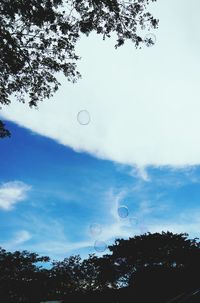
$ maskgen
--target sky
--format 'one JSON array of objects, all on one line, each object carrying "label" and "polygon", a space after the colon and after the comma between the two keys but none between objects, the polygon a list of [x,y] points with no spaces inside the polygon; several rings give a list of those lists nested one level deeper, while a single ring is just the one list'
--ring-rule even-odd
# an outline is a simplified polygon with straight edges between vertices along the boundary
[{"label": "sky", "polygon": [[[199,1],[173,0],[160,0],[149,8],[160,21],[158,30],[151,31],[156,35],[156,44],[152,47],[145,47],[136,50],[130,41],[116,50],[114,37],[103,41],[101,37],[93,34],[80,40],[77,50],[82,59],[77,65],[83,77],[77,84],[71,84],[60,76],[62,86],[55,96],[39,105],[38,110],[30,109],[26,105],[15,102],[1,110],[1,117],[7,124],[12,133],[12,138],[0,140],[0,245],[10,251],[27,249],[58,260],[76,253],[86,258],[90,253],[100,254],[107,252],[106,247],[114,243],[114,238],[126,238],[149,231],[154,232],[169,231],[181,233],[186,232],[192,237],[198,237],[200,228],[200,148],[199,139],[200,121],[199,117],[200,107],[199,97],[200,41]],[[80,114],[85,109],[85,115]]]}]

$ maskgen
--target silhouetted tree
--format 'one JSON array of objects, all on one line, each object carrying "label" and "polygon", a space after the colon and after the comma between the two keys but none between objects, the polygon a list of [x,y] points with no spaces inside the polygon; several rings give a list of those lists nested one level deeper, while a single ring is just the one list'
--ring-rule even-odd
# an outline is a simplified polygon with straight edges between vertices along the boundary
[{"label": "silhouetted tree", "polygon": [[[200,270],[200,249],[197,239],[189,240],[187,234],[175,234],[168,232],[161,233],[150,233],[125,240],[123,239],[117,239],[114,245],[108,247],[111,253],[98,258],[92,255],[88,259],[81,261],[80,257],[69,258],[57,263],[57,272],[62,272],[63,276],[70,275],[71,281],[74,281],[73,287],[59,297],[61,299],[66,296],[66,303],[68,300],[85,300],[88,302],[99,302],[103,300],[111,302],[125,302],[131,296],[134,302],[145,302],[148,300],[155,302],[163,303],[174,296],[193,290],[199,287]],[[69,299],[68,293],[75,294]],[[57,280],[58,275],[54,274]]]},{"label": "silhouetted tree", "polygon": [[112,261],[110,260],[110,256],[104,256],[102,257],[96,258],[92,260],[95,270],[97,274],[95,278],[96,278],[96,285],[99,287],[96,287],[96,290],[103,291],[110,288],[115,289],[117,288],[118,272],[115,271],[114,265]]},{"label": "silhouetted tree", "polygon": [[186,298],[191,298],[195,297],[195,301],[190,302],[198,302],[200,296],[192,294],[199,294],[200,284],[200,243],[195,239],[188,239],[188,234],[174,234],[169,232],[147,234],[127,239],[117,239],[114,244],[109,247],[111,253],[100,257],[91,254],[87,259],[82,260],[79,255],[66,258],[62,261],[53,261],[51,269],[45,269],[38,265],[38,262],[44,262],[49,261],[49,257],[40,257],[36,254],[25,251],[21,252],[17,251],[13,253],[0,249],[0,297],[3,302],[8,302],[12,303],[16,302],[33,303],[48,300],[63,300],[67,302],[77,302],[81,301],[92,302],[107,302],[120,303],[131,299],[135,303],[152,302],[161,303],[165,303],[176,297],[181,298],[187,302]]},{"label": "silhouetted tree", "polygon": [[50,276],[52,286],[52,293],[57,296],[58,300],[67,294],[72,293],[74,293],[75,291],[79,291],[81,282],[80,280],[81,272],[81,260],[80,256],[72,256],[68,258],[66,258],[62,261],[54,261]]},{"label": "silhouetted tree", "polygon": [[10,132],[5,128],[5,124],[1,121],[0,122],[0,138],[10,137],[8,136],[10,136]]},{"label": "silhouetted tree", "polygon": [[118,275],[118,285],[122,287],[128,286],[130,288],[137,294],[142,302],[151,297],[156,302],[165,302],[165,299],[169,298],[177,293],[190,290],[199,287],[200,271],[200,245],[197,241],[197,239],[189,240],[187,234],[175,234],[168,232],[162,232],[162,234],[158,233],[151,234],[150,233],[125,240],[123,239],[117,239],[114,245],[108,247],[113,254],[105,256],[106,260],[110,259],[110,263],[113,264],[114,271],[117,271]]},{"label": "silhouetted tree", "polygon": [[[117,35],[117,40],[116,47],[122,45],[127,39],[132,41],[137,48],[143,41],[142,37],[137,34],[139,28],[156,28],[158,24],[158,20],[153,17],[146,9],[146,5],[157,0],[137,0],[133,1],[113,0],[1,0],[0,11],[0,104],[7,105],[11,103],[11,96],[15,96],[20,102],[25,102],[25,98],[30,106],[37,106],[38,101],[40,101],[51,96],[57,91],[60,84],[57,79],[57,73],[62,72],[69,81],[76,82],[80,75],[76,68],[76,62],[79,58],[75,52],[76,43],[82,33],[88,35],[93,31],[102,35],[104,39],[114,33]],[[9,133],[4,129],[4,125],[1,122],[0,129],[0,137],[5,137]],[[148,39],[150,44],[154,42],[150,39]]]},{"label": "silhouetted tree", "polygon": [[40,257],[36,254],[25,251],[20,252],[16,251],[12,253],[7,251],[3,249],[0,249],[0,297],[2,302],[16,303],[17,302],[38,302],[44,291],[45,287],[45,279],[47,282],[47,271],[44,269],[42,269],[38,266],[38,262],[45,262],[49,261],[49,257]]},{"label": "silhouetted tree", "polygon": [[53,265],[50,271],[51,296],[51,298],[55,298],[55,293],[57,299],[61,299],[67,295],[75,293],[83,293],[93,291],[100,290],[102,285],[98,279],[100,271],[100,269],[97,263],[98,258],[94,255],[90,255],[87,259],[83,260],[81,258],[78,254],[64,259],[63,261],[55,261],[51,264]]}]

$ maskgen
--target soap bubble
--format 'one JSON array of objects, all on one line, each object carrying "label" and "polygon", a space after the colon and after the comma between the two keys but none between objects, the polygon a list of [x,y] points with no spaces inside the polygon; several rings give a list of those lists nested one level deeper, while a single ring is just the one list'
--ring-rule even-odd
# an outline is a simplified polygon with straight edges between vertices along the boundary
[{"label": "soap bubble", "polygon": [[104,252],[107,248],[107,244],[103,241],[95,241],[94,248],[97,252]]},{"label": "soap bubble", "polygon": [[93,223],[92,225],[91,223],[89,230],[90,228],[90,231],[91,235],[96,236],[100,234],[102,230],[101,225],[97,223]]},{"label": "soap bubble", "polygon": [[154,45],[156,41],[156,36],[154,34],[150,33],[146,35],[144,41],[147,47],[150,47]]},{"label": "soap bubble", "polygon": [[131,226],[135,226],[138,225],[138,221],[137,217],[130,217],[129,220]]},{"label": "soap bubble", "polygon": [[126,218],[128,215],[129,214],[128,207],[124,205],[120,206],[118,209],[118,213],[119,217],[124,218]]},{"label": "soap bubble", "polygon": [[90,120],[90,115],[88,111],[86,110],[82,110],[77,114],[77,118],[78,122],[82,125],[85,125],[89,124],[91,119]]}]

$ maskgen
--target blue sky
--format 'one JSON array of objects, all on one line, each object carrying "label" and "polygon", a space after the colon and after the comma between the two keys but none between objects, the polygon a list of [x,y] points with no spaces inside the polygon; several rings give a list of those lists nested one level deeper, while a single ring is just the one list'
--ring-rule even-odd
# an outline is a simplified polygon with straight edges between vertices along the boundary
[{"label": "blue sky", "polygon": [[[94,35],[80,40],[77,51],[82,58],[78,67],[84,78],[74,85],[67,82],[63,77],[59,76],[62,86],[56,95],[49,100],[39,104],[38,110],[29,109],[27,105],[15,102],[1,110],[1,117],[7,124],[12,133],[11,139],[0,140],[0,245],[9,250],[25,249],[60,259],[70,255],[79,253],[84,257],[91,253],[95,253],[94,244],[96,240],[111,244],[116,237],[127,237],[147,231],[153,232],[157,231],[188,232],[191,237],[198,237],[200,228],[200,151],[199,136],[200,122],[199,83],[200,25],[198,13],[200,8],[199,0],[194,0],[192,5],[186,0],[161,0],[151,6],[152,13],[160,20],[159,29],[155,31],[156,43],[153,47],[136,50],[132,44],[128,43],[116,51],[114,37],[105,41]],[[88,125],[81,125],[77,120],[77,113],[84,109],[88,110],[91,120]],[[127,205],[129,212],[128,218],[120,218],[117,210],[120,205]],[[101,233],[97,235],[90,234],[90,226],[93,222],[101,225]]]},{"label": "blue sky", "polygon": [[[128,237],[148,231],[154,232],[159,231],[188,232],[193,237],[199,236],[200,218],[200,209],[199,205],[200,193],[200,166],[193,166],[177,169],[170,167],[147,167],[142,171],[136,167],[121,164],[111,161],[102,160],[85,153],[78,153],[48,138],[36,134],[8,121],[8,126],[12,132],[11,139],[1,140],[0,212],[1,245],[9,250],[26,249],[51,256],[53,258],[61,259],[66,256],[79,253],[84,257],[91,253],[97,253],[93,247],[96,240],[103,241],[108,245],[112,243],[116,237]],[[128,218],[120,218],[118,214],[119,205],[127,205],[129,212]],[[91,235],[89,226],[94,223],[100,224],[102,230],[100,235]],[[137,224],[132,224],[131,218],[137,218]]]}]

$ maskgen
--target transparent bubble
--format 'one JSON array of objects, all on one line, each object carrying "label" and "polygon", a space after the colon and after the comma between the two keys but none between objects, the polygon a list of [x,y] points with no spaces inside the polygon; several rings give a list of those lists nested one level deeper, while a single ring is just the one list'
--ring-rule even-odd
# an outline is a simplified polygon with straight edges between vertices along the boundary
[{"label": "transparent bubble", "polygon": [[120,206],[118,209],[118,213],[119,217],[124,218],[126,218],[128,215],[129,214],[128,207],[124,205]]},{"label": "transparent bubble", "polygon": [[94,249],[98,252],[104,252],[107,248],[107,244],[103,241],[95,241],[94,245]]},{"label": "transparent bubble", "polygon": [[138,221],[137,217],[130,217],[129,220],[131,226],[137,226],[138,225]]},{"label": "transparent bubble", "polygon": [[94,236],[96,236],[100,234],[102,230],[101,225],[97,223],[93,223],[92,225],[91,223],[89,230],[90,228],[90,234]]},{"label": "transparent bubble", "polygon": [[147,47],[149,47],[153,46],[156,42],[156,36],[154,34],[150,33],[146,35],[144,40]]},{"label": "transparent bubble", "polygon": [[78,122],[82,125],[85,125],[89,124],[91,119],[90,120],[90,115],[88,111],[86,110],[82,110],[77,114],[77,118]]}]

